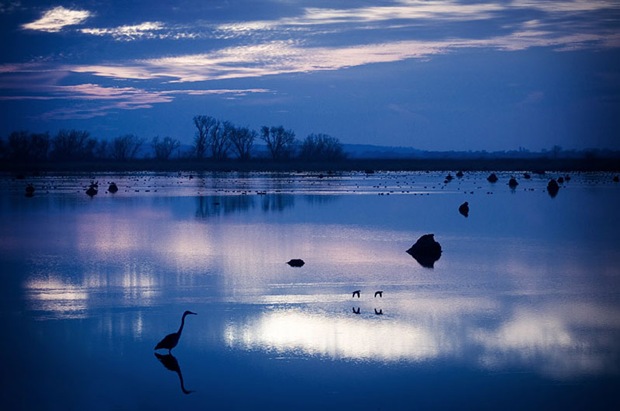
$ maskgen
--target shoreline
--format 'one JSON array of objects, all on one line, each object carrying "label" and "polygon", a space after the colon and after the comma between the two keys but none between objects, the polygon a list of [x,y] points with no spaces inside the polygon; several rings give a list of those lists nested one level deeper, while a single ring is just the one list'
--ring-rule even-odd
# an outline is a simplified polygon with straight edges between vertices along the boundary
[{"label": "shoreline", "polygon": [[296,160],[275,161],[266,159],[260,159],[241,161],[235,159],[216,161],[212,160],[176,159],[163,162],[151,159],[135,160],[121,162],[115,161],[85,161],[75,162],[15,163],[5,162],[0,165],[0,172],[36,174],[50,172],[130,172],[149,171],[156,172],[193,171],[230,172],[285,172],[298,171],[302,172],[389,171],[528,171],[536,172],[549,171],[590,171],[613,172],[620,171],[620,159],[614,158],[575,159],[569,158],[538,158],[534,159],[512,158],[458,158],[440,159],[401,158],[397,159],[346,159],[334,162],[312,162]]}]

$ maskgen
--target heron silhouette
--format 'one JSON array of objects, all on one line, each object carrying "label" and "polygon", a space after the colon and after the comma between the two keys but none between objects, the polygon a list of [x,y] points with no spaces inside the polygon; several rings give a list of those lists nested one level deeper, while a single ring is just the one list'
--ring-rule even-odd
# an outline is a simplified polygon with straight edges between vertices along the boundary
[{"label": "heron silhouette", "polygon": [[181,325],[179,329],[176,333],[172,333],[165,336],[154,348],[154,350],[163,349],[168,349],[170,355],[172,349],[177,345],[181,336],[182,331],[184,327],[185,317],[188,315],[197,315],[196,313],[189,311],[185,311],[182,317]]}]

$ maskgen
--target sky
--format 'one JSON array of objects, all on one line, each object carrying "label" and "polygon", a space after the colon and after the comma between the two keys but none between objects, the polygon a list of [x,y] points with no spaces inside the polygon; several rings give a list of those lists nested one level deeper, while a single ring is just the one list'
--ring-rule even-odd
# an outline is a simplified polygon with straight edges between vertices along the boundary
[{"label": "sky", "polygon": [[119,1],[115,0],[57,1],[0,0],[0,136],[5,137],[12,131],[51,132],[66,129],[86,130],[100,140],[131,133],[146,138],[170,136],[190,145],[196,132],[191,118],[201,114],[257,130],[262,126],[284,126],[302,140],[310,133],[326,133],[347,144],[369,144],[411,147],[426,150],[544,150],[557,145],[565,149],[606,148],[620,150],[620,0],[507,0],[485,1],[432,0],[312,0],[241,0]]}]

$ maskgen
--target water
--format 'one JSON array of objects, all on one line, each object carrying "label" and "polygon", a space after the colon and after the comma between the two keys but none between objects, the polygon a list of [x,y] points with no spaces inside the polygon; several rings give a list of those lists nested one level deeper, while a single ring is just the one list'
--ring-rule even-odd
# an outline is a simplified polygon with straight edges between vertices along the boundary
[{"label": "water", "polygon": [[[500,182],[489,184],[484,173],[471,173],[444,184],[445,173],[349,173],[330,175],[295,173],[133,174],[63,175],[0,179],[0,259],[3,284],[0,293],[0,317],[3,326],[2,409],[92,410],[245,409],[328,409],[397,410],[440,408],[503,409],[616,409],[620,403],[620,219],[620,186],[606,174],[573,174],[553,199],[544,188],[552,174],[523,179],[520,173],[499,173]],[[421,235],[432,232],[444,251],[432,269],[423,267],[405,252]],[[178,329],[185,309],[199,314],[188,317],[179,345],[160,361],[152,349],[163,336]],[[99,193],[91,199],[84,193],[91,180],[99,180]],[[467,200],[471,210],[467,219],[456,211]],[[284,262],[301,257],[306,265],[295,269]],[[513,191],[506,184],[512,174],[521,184]],[[120,186],[117,194],[106,193],[109,180]],[[34,197],[24,196],[26,183],[35,184]]]}]

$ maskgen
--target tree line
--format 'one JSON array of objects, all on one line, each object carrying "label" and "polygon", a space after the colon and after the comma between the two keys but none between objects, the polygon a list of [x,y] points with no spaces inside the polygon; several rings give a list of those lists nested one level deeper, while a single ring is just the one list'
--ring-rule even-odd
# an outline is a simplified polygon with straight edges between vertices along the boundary
[{"label": "tree line", "polygon": [[48,133],[30,133],[26,131],[11,132],[7,138],[0,138],[0,158],[6,161],[18,163],[94,161],[99,160],[128,161],[143,158],[152,158],[162,162],[173,158],[181,158],[203,160],[211,159],[217,161],[231,159],[246,161],[256,156],[255,143],[261,139],[266,147],[267,156],[273,160],[297,159],[311,161],[331,161],[344,159],[346,155],[339,140],[327,134],[310,134],[303,141],[299,141],[292,130],[288,130],[281,126],[262,126],[259,132],[246,127],[239,127],[228,121],[222,121],[210,116],[198,115],[193,117],[193,123],[196,129],[191,148],[181,153],[181,142],[177,139],[167,136],[163,137],[157,136],[149,140],[129,133],[110,139],[99,139],[92,137],[88,131],[78,130],[60,130],[55,136]]}]

